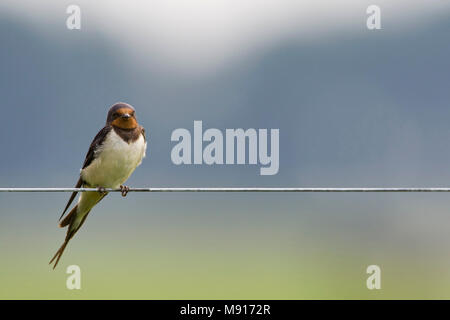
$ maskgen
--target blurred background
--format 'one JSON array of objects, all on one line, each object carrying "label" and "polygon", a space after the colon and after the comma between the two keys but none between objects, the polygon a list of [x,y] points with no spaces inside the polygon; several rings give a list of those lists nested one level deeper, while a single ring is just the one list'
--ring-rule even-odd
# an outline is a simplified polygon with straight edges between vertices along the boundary
[{"label": "blurred background", "polygon": [[[150,136],[147,157],[127,183],[132,187],[241,186],[306,187],[450,187],[450,3],[445,0],[383,0],[303,1],[299,0],[181,1],[76,1],[81,9],[81,30],[68,30],[66,25],[68,1],[40,1],[2,0],[0,7],[0,93],[1,97],[0,154],[0,187],[74,187],[91,140],[105,122],[108,108],[117,101],[126,101],[136,107],[138,119]],[[124,199],[112,193],[93,210],[84,226],[70,243],[55,272],[47,263],[64,239],[65,231],[57,227],[57,220],[70,195],[66,193],[0,193],[0,299],[309,299],[450,298],[450,194],[165,194],[131,193]],[[259,176],[259,165],[231,166],[174,166],[170,159],[172,130],[179,128],[193,129],[193,120],[202,120],[204,128],[280,128],[280,170],[276,176]],[[66,290],[66,267],[73,264],[81,266],[82,290]],[[381,266],[381,290],[366,289],[366,267],[372,264]],[[368,30],[366,8],[372,4],[380,5],[382,30]]]}]

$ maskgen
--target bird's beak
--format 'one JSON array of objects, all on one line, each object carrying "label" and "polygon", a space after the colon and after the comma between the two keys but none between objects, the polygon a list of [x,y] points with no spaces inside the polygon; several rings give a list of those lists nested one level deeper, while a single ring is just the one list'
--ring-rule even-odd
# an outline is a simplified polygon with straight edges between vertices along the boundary
[{"label": "bird's beak", "polygon": [[122,115],[121,118],[126,119],[128,119],[132,116],[130,114],[126,113]]}]

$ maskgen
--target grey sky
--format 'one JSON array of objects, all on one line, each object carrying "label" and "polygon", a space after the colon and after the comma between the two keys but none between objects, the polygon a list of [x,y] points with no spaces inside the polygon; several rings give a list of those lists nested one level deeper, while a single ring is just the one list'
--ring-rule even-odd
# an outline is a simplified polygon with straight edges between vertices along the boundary
[{"label": "grey sky", "polygon": [[[325,1],[321,0],[217,0],[213,1],[193,0],[187,1],[181,0],[147,1],[125,0],[92,1],[82,0],[75,3],[81,7],[83,32],[100,32],[123,48],[125,54],[144,63],[150,60],[176,72],[187,72],[191,75],[212,72],[219,67],[225,67],[242,57],[251,57],[282,41],[292,39],[297,42],[312,42],[325,41],[336,36],[347,36],[357,33],[365,32],[366,8],[371,4],[379,5],[382,10],[382,18],[383,32],[388,33],[406,29],[414,29],[450,9],[450,2],[443,0],[380,0],[376,1],[358,0]],[[65,8],[73,2],[65,1],[19,1],[5,0],[0,6],[26,19],[40,29],[50,33],[64,32]]]}]

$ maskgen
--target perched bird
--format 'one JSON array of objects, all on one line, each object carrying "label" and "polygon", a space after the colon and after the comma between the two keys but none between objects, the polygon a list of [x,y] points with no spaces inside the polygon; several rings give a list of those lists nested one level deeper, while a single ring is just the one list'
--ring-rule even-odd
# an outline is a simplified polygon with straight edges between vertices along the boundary
[{"label": "perched bird", "polygon": [[[106,124],[97,134],[91,144],[85,159],[76,188],[97,188],[97,191],[87,192],[82,192],[76,205],[59,224],[60,228],[68,226],[67,233],[64,242],[49,263],[55,261],[53,269],[56,267],[68,243],[83,224],[92,208],[107,195],[106,188],[120,188],[122,196],[126,196],[129,188],[123,185],[145,156],[147,144],[144,128],[138,124],[135,114],[135,110],[131,105],[119,102],[113,105],[108,112]],[[73,192],[60,218],[62,218],[76,196],[77,192]]]}]

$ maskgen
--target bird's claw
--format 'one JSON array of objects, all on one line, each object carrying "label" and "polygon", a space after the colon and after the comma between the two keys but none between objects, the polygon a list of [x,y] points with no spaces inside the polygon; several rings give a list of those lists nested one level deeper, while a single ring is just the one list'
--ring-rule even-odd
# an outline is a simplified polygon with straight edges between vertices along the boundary
[{"label": "bird's claw", "polygon": [[128,186],[120,185],[121,194],[123,197],[127,197],[126,196],[128,193],[130,189]]},{"label": "bird's claw", "polygon": [[107,193],[105,188],[103,187],[98,187],[97,190],[99,193],[103,195]]}]

